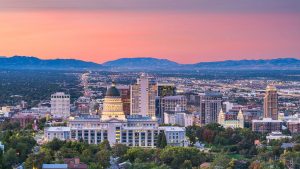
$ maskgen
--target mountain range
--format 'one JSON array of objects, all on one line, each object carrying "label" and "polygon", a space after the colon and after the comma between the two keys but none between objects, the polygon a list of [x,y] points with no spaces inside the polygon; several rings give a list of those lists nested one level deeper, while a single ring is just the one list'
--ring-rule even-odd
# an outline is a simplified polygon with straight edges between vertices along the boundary
[{"label": "mountain range", "polygon": [[211,69],[215,69],[219,70],[224,69],[241,69],[245,70],[249,69],[254,70],[264,70],[268,69],[279,70],[300,70],[300,60],[293,58],[281,58],[265,60],[262,59],[258,60],[230,60],[214,62],[203,62],[192,64],[182,64],[171,61],[167,59],[160,59],[148,57],[140,58],[123,58],[111,61],[106,62],[102,64],[73,59],[41,59],[34,57],[22,56],[18,56],[8,57],[0,56],[0,69],[81,69],[104,70],[137,70],[141,71],[146,70],[177,70],[190,70]]},{"label": "mountain range", "polygon": [[22,56],[14,56],[12,57],[0,57],[0,68],[13,69],[100,69],[104,67],[100,64],[73,59],[53,59],[45,60],[34,57]]}]

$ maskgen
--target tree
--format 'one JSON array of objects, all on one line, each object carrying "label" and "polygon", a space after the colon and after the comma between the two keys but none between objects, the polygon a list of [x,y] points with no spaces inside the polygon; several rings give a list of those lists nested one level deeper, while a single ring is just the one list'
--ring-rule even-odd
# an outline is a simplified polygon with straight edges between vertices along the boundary
[{"label": "tree", "polygon": [[88,169],[104,169],[104,167],[99,163],[91,163],[88,167]]},{"label": "tree", "polygon": [[198,126],[192,125],[194,126],[190,126],[186,127],[186,135],[189,139],[189,140],[192,144],[193,145],[195,144],[197,140],[196,135],[196,133],[197,129],[201,128]]},{"label": "tree", "polygon": [[166,137],[164,132],[160,132],[158,136],[157,143],[157,147],[160,148],[165,148],[167,146],[167,142]]},{"label": "tree", "polygon": [[144,162],[155,161],[155,160],[157,156],[157,151],[159,150],[153,149],[145,149],[138,147],[133,147],[129,149],[128,149],[124,157],[124,159],[129,160],[131,162],[137,161],[135,160],[138,159],[142,162]]},{"label": "tree", "polygon": [[34,167],[35,168],[42,168],[42,164],[46,161],[44,160],[45,158],[45,154],[41,153],[37,154],[30,154],[26,160],[25,163],[25,169],[30,169]]},{"label": "tree", "polygon": [[5,153],[4,154],[3,158],[4,168],[10,168],[14,165],[17,164],[18,160],[16,154],[16,150],[12,148],[11,148]]},{"label": "tree", "polygon": [[121,157],[125,155],[128,149],[128,147],[126,145],[122,144],[115,144],[112,148],[112,154],[117,157]]},{"label": "tree", "polygon": [[193,165],[192,167],[192,164],[190,160],[185,160],[183,164],[181,165],[180,169],[192,169]]},{"label": "tree", "polygon": [[198,149],[190,147],[167,147],[163,149],[162,150],[160,154],[160,158],[163,163],[168,165],[172,168],[177,169],[181,167],[185,160],[190,160],[193,167],[194,166],[199,166],[201,163],[206,161],[207,159],[207,157],[201,152]]},{"label": "tree", "polygon": [[105,168],[107,168],[110,164],[110,152],[108,150],[104,149],[100,150],[100,151],[96,153],[96,161],[100,163],[99,164]]},{"label": "tree", "polygon": [[211,165],[211,168],[226,169],[228,168],[231,161],[231,159],[227,157],[227,156],[223,154],[219,154],[213,161]]},{"label": "tree", "polygon": [[54,151],[57,151],[63,146],[64,142],[65,141],[62,141],[56,138],[55,137],[52,141],[47,143],[46,146],[48,148]]},{"label": "tree", "polygon": [[105,140],[99,144],[100,151],[101,150],[106,150],[110,151],[111,149],[111,148],[110,144],[108,140]]}]

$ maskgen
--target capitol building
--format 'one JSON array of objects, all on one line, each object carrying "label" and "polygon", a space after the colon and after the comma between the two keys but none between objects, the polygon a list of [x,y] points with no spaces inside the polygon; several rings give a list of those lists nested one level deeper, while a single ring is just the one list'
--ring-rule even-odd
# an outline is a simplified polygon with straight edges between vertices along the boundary
[{"label": "capitol building", "polygon": [[44,138],[45,141],[50,141],[55,138],[63,140],[84,141],[90,144],[98,144],[107,139],[111,145],[120,143],[128,146],[151,147],[156,147],[157,137],[160,132],[164,132],[166,136],[167,142],[169,145],[182,146],[186,143],[185,134],[185,127],[178,127],[168,126],[160,127],[156,118],[147,116],[137,115],[133,115],[125,116],[123,109],[123,105],[119,90],[116,87],[114,83],[113,83],[106,93],[103,104],[103,110],[100,116],[94,115],[90,115],[74,117],[69,117],[68,127],[50,127],[45,129]]}]

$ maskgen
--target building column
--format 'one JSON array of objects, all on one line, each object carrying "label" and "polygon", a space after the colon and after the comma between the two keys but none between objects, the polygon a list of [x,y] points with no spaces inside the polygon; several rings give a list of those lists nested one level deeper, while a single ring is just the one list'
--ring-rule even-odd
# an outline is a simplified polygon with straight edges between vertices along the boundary
[{"label": "building column", "polygon": [[141,146],[141,131],[139,131],[139,146]]},{"label": "building column", "polygon": [[90,140],[91,142],[91,132],[92,131],[88,130],[88,144],[91,144]]},{"label": "building column", "polygon": [[132,136],[133,142],[133,148],[135,145],[135,130],[133,130],[132,135],[133,133],[133,138]]},{"label": "building column", "polygon": [[129,143],[129,134],[127,133],[129,133],[127,129],[126,131],[126,144],[128,147]]},{"label": "building column", "polygon": [[75,139],[78,140],[78,130],[76,128],[75,133]]},{"label": "building column", "polygon": [[151,146],[154,147],[154,130],[152,130],[151,133]]},{"label": "building column", "polygon": [[97,144],[97,134],[98,130],[94,130],[94,144]]}]

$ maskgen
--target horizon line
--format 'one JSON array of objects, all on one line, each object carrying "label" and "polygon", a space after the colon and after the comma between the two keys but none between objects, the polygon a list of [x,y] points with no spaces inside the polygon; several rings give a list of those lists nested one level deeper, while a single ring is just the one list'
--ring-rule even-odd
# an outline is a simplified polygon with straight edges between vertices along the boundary
[{"label": "horizon line", "polygon": [[16,55],[10,56],[1,56],[0,54],[0,59],[3,58],[23,57],[32,58],[36,58],[40,60],[76,60],[80,61],[93,63],[102,65],[108,62],[115,61],[122,59],[143,59],[141,58],[148,59],[152,59],[165,60],[173,62],[177,63],[175,64],[189,65],[203,63],[223,62],[230,61],[251,61],[268,60],[285,59],[293,59],[300,60],[300,58],[294,57],[284,57],[272,58],[262,59],[264,58],[256,59],[229,59],[225,60],[209,61],[201,61],[193,63],[182,63],[171,60],[166,58],[150,57],[121,57],[117,59],[105,61],[106,62],[99,63],[92,61],[85,60],[74,58],[58,58],[60,57],[54,58],[50,58],[50,59],[38,57],[36,56]]}]

